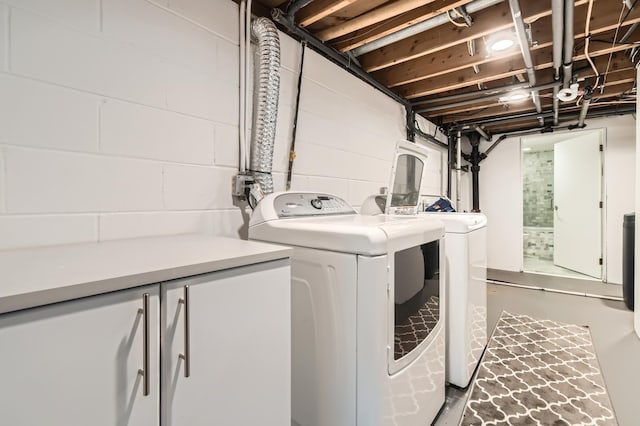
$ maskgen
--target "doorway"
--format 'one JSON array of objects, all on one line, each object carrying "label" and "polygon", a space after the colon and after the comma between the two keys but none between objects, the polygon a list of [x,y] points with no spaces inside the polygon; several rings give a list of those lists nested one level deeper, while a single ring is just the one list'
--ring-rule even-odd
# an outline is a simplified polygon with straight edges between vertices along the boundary
[{"label": "doorway", "polygon": [[523,225],[523,271],[574,278],[603,281],[603,170],[604,135],[601,130],[554,135],[533,136],[522,139]]}]

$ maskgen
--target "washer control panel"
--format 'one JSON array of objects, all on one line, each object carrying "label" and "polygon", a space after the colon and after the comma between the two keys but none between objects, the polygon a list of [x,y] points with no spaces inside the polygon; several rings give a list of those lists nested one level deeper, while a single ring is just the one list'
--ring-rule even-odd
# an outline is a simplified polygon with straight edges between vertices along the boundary
[{"label": "washer control panel", "polygon": [[332,215],[355,214],[356,212],[347,202],[340,198],[332,195],[320,193],[283,193],[276,197],[274,201],[274,206],[279,218],[312,216],[325,215]]}]

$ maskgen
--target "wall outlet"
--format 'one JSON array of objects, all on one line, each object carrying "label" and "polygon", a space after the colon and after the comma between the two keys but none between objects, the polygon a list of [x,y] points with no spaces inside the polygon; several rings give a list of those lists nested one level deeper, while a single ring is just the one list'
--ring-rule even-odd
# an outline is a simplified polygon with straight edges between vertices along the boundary
[{"label": "wall outlet", "polygon": [[251,189],[251,185],[255,182],[253,176],[246,174],[239,174],[232,177],[232,195],[242,200],[247,200],[247,195]]}]

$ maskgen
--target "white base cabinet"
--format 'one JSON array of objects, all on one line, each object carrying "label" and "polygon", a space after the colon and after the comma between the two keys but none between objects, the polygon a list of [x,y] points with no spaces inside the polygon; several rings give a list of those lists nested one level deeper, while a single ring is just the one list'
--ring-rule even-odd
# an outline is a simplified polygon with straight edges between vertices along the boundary
[{"label": "white base cabinet", "polygon": [[282,426],[290,424],[290,274],[288,262],[274,268],[271,262],[179,280],[162,284],[162,378],[162,408],[163,426],[240,425]]},{"label": "white base cabinet", "polygon": [[[290,424],[290,266],[287,258],[197,276],[0,315],[0,423],[13,426],[188,426],[207,425],[252,426],[280,426]],[[144,379],[145,355],[147,363],[148,395],[144,395]],[[145,314],[143,310],[144,294],[148,295]],[[189,377],[185,377],[186,362],[190,367]]]},{"label": "white base cabinet", "polygon": [[[159,424],[158,348],[159,344],[159,287],[155,285],[128,290],[0,315],[0,424],[14,426],[153,426]],[[147,338],[149,385],[149,395],[143,395],[143,377],[139,370],[143,369],[145,337]],[[143,296],[149,294],[147,317],[150,332],[145,336],[144,327]]]}]

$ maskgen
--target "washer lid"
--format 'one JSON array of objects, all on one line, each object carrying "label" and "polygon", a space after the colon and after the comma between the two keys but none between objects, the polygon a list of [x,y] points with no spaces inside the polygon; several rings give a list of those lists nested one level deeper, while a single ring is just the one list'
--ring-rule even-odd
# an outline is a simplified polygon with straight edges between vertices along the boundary
[{"label": "washer lid", "polygon": [[[249,228],[249,239],[258,240],[290,245],[372,256],[385,254],[390,251],[419,245],[441,238],[444,234],[444,227],[440,221],[434,218],[420,215],[408,216],[365,216],[358,214],[342,199],[327,194],[311,193],[272,193],[262,199],[252,216]],[[331,203],[323,203],[311,208],[317,211],[315,215],[309,214],[314,210],[309,210],[312,200],[317,200],[319,195],[330,197]],[[298,213],[292,213],[288,204],[292,200],[298,200],[301,205],[292,208]]]},{"label": "washer lid", "polygon": [[485,215],[481,213],[446,212],[421,212],[420,215],[425,216],[436,217],[444,223],[446,233],[467,233],[480,228],[485,227],[487,223],[487,219]]}]

